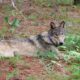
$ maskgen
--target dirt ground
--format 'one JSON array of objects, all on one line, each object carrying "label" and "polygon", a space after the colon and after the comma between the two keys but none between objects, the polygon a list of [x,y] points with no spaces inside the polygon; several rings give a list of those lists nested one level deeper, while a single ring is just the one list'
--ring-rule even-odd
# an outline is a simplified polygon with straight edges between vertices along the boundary
[{"label": "dirt ground", "polygon": [[[54,77],[52,76],[53,74],[50,76],[48,72],[47,72],[45,68],[47,66],[43,66],[49,63],[49,61],[45,61],[47,62],[43,65],[44,64],[40,63],[40,59],[36,58],[28,57],[22,57],[22,58],[19,62],[18,60],[16,64],[15,62],[15,65],[7,59],[4,60],[0,60],[0,65],[1,63],[0,68],[0,72],[1,76],[0,74],[0,80],[28,80],[28,77],[31,78],[29,80],[57,80],[52,78]],[[66,71],[62,66],[55,65],[54,67],[53,65],[51,70],[53,70],[50,72],[57,72],[55,73],[60,74],[65,75],[63,77],[66,75],[70,75],[70,72]],[[65,66],[68,64],[63,65]],[[62,64],[61,61],[60,63]]]}]

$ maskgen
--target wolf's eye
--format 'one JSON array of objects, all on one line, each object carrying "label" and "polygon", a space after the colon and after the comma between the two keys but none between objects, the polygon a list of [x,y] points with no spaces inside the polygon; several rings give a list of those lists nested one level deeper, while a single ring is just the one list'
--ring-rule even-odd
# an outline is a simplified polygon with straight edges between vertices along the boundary
[{"label": "wolf's eye", "polygon": [[58,33],[55,33],[55,36],[58,36]]},{"label": "wolf's eye", "polygon": [[63,33],[60,34],[63,35]]},{"label": "wolf's eye", "polygon": [[53,35],[57,38],[58,36],[58,34]]},{"label": "wolf's eye", "polygon": [[65,34],[63,33],[62,31],[61,35]]}]

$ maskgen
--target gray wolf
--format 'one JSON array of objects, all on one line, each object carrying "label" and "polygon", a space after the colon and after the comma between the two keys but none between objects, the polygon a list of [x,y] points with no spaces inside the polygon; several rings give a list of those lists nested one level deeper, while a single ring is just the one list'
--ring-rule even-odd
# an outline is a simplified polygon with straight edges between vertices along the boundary
[{"label": "gray wolf", "polygon": [[5,40],[1,39],[0,42],[0,56],[8,57],[12,57],[18,54],[18,55],[33,56],[37,56],[36,52],[39,50],[41,51],[52,50],[56,50],[58,53],[57,46],[63,45],[64,43],[65,36],[64,33],[65,33],[64,28],[65,23],[63,20],[57,27],[56,24],[54,22],[50,22],[50,29],[46,32],[44,32],[38,35],[32,36],[31,37],[22,39],[23,38],[18,39],[20,38],[16,39],[17,38],[3,39]]}]

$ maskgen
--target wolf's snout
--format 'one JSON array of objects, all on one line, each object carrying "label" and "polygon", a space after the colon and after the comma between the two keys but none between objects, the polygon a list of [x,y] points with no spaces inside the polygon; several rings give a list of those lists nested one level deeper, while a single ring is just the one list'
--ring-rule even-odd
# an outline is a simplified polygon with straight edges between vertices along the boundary
[{"label": "wolf's snout", "polygon": [[59,45],[63,45],[63,42],[60,42]]}]

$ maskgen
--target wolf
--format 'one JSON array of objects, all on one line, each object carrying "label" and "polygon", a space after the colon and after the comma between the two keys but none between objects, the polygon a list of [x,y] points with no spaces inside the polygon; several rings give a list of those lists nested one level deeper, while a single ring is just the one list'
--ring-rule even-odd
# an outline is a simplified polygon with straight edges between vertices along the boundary
[{"label": "wolf", "polygon": [[[57,27],[56,24],[54,22],[50,22],[50,26],[49,30],[38,35],[35,35],[28,38],[16,38],[2,39],[0,41],[0,56],[7,57],[13,57],[18,54],[18,55],[33,56],[34,56],[34,57],[38,55],[36,53],[38,50],[43,51],[48,51],[46,50],[54,51],[55,50],[58,54],[59,56],[59,53],[57,47],[63,45],[64,43],[65,37],[64,33],[65,35],[65,29],[64,28],[65,22],[63,21],[61,21]],[[45,54],[46,56],[46,53]]]}]

